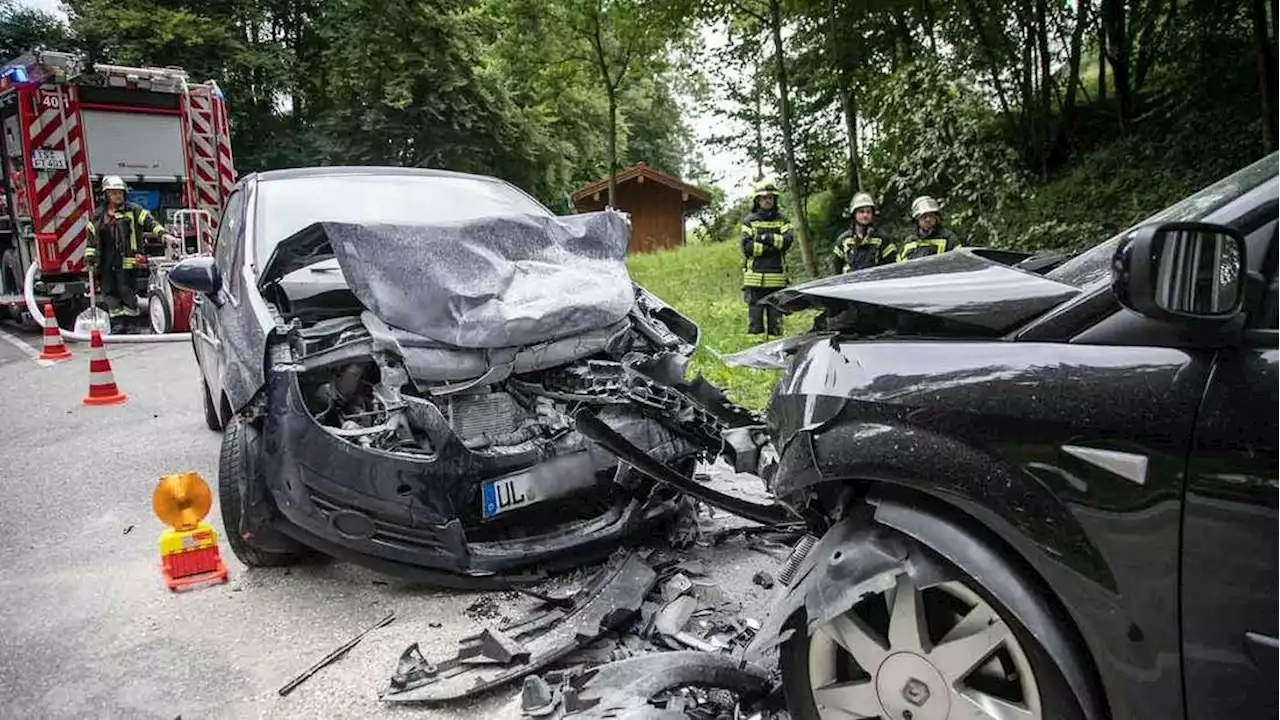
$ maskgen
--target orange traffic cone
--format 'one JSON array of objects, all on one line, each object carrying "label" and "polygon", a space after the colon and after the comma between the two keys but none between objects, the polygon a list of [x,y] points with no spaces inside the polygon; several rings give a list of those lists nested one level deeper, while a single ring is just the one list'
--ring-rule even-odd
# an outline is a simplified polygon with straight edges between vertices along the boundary
[{"label": "orange traffic cone", "polygon": [[82,402],[86,405],[107,405],[123,403],[127,400],[127,396],[119,390],[115,382],[99,328],[93,328],[91,332],[90,384],[88,394],[84,397]]},{"label": "orange traffic cone", "polygon": [[63,341],[51,302],[44,305],[43,333],[43,348],[38,357],[44,360],[63,360],[71,358],[72,356]]}]

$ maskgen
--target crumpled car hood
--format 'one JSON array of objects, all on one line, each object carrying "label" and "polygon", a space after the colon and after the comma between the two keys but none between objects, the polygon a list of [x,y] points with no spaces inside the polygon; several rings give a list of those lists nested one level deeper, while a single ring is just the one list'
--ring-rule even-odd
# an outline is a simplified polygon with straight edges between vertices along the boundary
[{"label": "crumpled car hood", "polygon": [[[945,254],[867,269],[797,285],[773,293],[766,301],[787,312],[816,308],[835,308],[847,304],[877,306],[965,324],[989,331],[1004,332],[1032,319],[1078,294],[1078,289],[984,256],[981,250],[959,249]],[[994,257],[1003,257],[998,251],[990,253]]]},{"label": "crumpled car hood", "polygon": [[563,216],[507,215],[439,223],[391,224],[315,223],[279,243],[263,269],[263,286],[301,269],[334,257],[347,286],[361,304],[387,324],[450,346],[469,348],[497,348],[529,345],[584,333],[622,321],[636,300],[625,262],[630,230],[625,218],[614,211]]}]

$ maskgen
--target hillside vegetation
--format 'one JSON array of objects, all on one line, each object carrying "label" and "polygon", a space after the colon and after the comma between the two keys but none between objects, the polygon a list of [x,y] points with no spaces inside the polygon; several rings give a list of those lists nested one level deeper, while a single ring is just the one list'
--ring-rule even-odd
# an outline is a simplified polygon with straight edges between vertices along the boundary
[{"label": "hillside vegetation", "polygon": [[[716,354],[728,354],[766,341],[765,336],[746,334],[746,309],[741,290],[742,271],[736,243],[719,243],[704,245],[691,245],[680,249],[632,256],[628,260],[628,268],[634,280],[700,325],[703,340],[690,366],[690,376],[698,372],[724,390],[735,401],[756,410],[763,407],[778,376],[777,372],[725,367]],[[812,322],[812,314],[802,313],[784,318],[784,333],[791,334],[808,329]]]}]

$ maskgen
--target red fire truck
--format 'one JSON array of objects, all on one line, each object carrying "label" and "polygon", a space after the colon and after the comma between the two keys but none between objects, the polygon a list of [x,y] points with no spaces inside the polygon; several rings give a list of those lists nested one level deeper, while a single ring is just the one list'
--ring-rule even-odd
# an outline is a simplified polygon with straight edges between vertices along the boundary
[{"label": "red fire truck", "polygon": [[[53,301],[61,326],[71,328],[77,314],[88,307],[88,280],[83,263],[87,233],[85,220],[102,198],[98,188],[104,175],[119,175],[129,186],[129,200],[150,209],[184,243],[177,256],[209,250],[221,208],[235,181],[226,109],[222,92],[214,81],[194,83],[180,67],[147,68],[88,63],[76,54],[47,52],[30,52],[0,67],[0,154],[3,172],[0,214],[0,313],[16,318],[24,316],[23,285],[26,272],[33,263],[38,267],[35,290],[39,302]],[[144,247],[148,260],[135,269],[138,295],[148,299],[152,329],[159,332],[185,331],[190,299],[169,287],[162,270],[172,263],[176,252],[156,239]],[[166,305],[167,316],[158,316],[156,299]]]}]

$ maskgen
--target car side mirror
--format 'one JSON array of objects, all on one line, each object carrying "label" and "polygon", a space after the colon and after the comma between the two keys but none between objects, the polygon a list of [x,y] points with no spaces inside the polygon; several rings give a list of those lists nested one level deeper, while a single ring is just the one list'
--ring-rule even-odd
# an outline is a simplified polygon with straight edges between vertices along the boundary
[{"label": "car side mirror", "polygon": [[190,291],[194,293],[215,297],[221,289],[221,279],[219,270],[213,257],[201,256],[186,259],[178,263],[170,270],[168,278],[170,283],[178,288]]},{"label": "car side mirror", "polygon": [[1133,231],[1113,256],[1112,287],[1119,301],[1124,307],[1154,319],[1222,322],[1237,317],[1243,306],[1247,279],[1246,244],[1243,236],[1232,228],[1214,224],[1187,222],[1171,222],[1143,226]]}]

